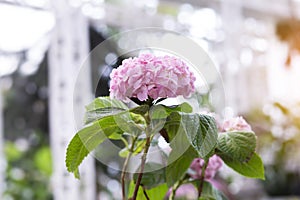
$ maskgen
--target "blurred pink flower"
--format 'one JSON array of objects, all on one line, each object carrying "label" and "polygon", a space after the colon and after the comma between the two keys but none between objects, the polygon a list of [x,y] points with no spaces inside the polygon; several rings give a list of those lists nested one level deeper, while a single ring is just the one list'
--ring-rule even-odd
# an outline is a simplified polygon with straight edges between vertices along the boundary
[{"label": "blurred pink flower", "polygon": [[228,120],[226,120],[224,121],[222,127],[223,131],[227,132],[228,131],[252,131],[251,126],[242,118],[244,117],[234,117],[236,118],[232,118]]},{"label": "blurred pink flower", "polygon": [[[179,198],[183,198],[189,200],[197,199],[198,193],[198,192],[193,184],[182,184],[184,185],[180,185],[178,189],[176,190],[175,197]],[[167,196],[168,198],[172,191],[172,189],[170,188],[167,194]]]},{"label": "blurred pink flower", "polygon": [[[213,155],[209,160],[205,173],[204,179],[208,181],[211,179],[213,179],[218,170],[220,169],[223,163],[223,162],[219,156],[215,155]],[[204,160],[201,158],[195,158],[191,164],[190,169],[195,173],[191,173],[190,176],[195,179],[199,179],[201,177],[202,169],[202,168],[204,164]]]},{"label": "blurred pink flower", "polygon": [[176,57],[166,56],[155,56],[151,54],[143,54],[141,56],[124,60],[119,68],[113,70],[110,76],[111,80],[110,87],[110,97],[125,101],[132,97],[138,98],[141,101],[147,100],[149,97],[153,99],[171,97],[176,97],[180,95],[187,97],[193,93],[195,89],[194,83],[196,79],[193,73],[189,69],[186,63]]}]

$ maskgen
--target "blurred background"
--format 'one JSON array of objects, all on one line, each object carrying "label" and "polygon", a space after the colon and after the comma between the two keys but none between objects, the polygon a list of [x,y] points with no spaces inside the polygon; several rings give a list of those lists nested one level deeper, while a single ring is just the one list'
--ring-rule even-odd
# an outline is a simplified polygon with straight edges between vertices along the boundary
[{"label": "blurred background", "polygon": [[[121,40],[109,43],[104,51],[93,54],[89,62],[92,67],[84,71],[80,80],[74,80],[81,65],[90,51],[107,38],[123,31],[143,27],[157,27],[178,32],[191,38],[209,53],[222,77],[226,96],[224,116],[243,115],[249,122],[258,136],[258,151],[264,160],[266,173],[266,181],[245,179],[225,168],[216,180],[223,184],[231,199],[300,199],[300,7],[300,0],[186,0],[58,0],[0,0],[0,186],[1,200],[43,200],[120,199],[119,172],[89,158],[82,167],[82,178],[80,182],[66,172],[64,161],[65,147],[75,132],[74,122],[71,104],[81,108],[95,96],[108,95],[108,76],[113,67],[118,66],[123,58],[118,56],[118,50],[124,44]],[[205,106],[209,106],[210,90],[202,92],[199,101]],[[101,82],[101,91],[96,85]],[[77,85],[73,94],[75,81]]]}]

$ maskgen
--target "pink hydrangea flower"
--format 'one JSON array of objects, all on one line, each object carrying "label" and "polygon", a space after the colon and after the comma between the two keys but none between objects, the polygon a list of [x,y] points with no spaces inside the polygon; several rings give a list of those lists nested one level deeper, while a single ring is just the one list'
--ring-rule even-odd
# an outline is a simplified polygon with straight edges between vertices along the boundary
[{"label": "pink hydrangea flower", "polygon": [[251,126],[245,121],[243,117],[234,117],[236,118],[232,118],[228,120],[226,120],[224,121],[222,127],[223,131],[227,132],[228,131],[252,131]]},{"label": "pink hydrangea flower", "polygon": [[121,66],[113,70],[110,76],[111,80],[110,85],[110,97],[125,101],[132,97],[138,98],[141,101],[145,101],[149,97],[153,99],[171,97],[176,97],[180,95],[187,97],[193,93],[195,89],[194,83],[196,79],[193,73],[189,69],[186,63],[176,57],[168,56],[155,56],[151,54],[143,54],[141,56],[124,60]]},{"label": "pink hydrangea flower", "polygon": [[[190,184],[182,184],[184,185],[180,185],[178,189],[176,190],[175,197],[179,198],[183,198],[188,200],[197,199],[198,193],[198,192],[195,187],[194,185]],[[166,196],[169,197],[172,191],[172,189],[170,188]]]},{"label": "pink hydrangea flower", "polygon": [[[205,173],[204,179],[208,181],[214,178],[214,177],[217,172],[222,166],[223,162],[219,156],[215,155],[213,155],[209,160]],[[191,173],[190,176],[195,179],[199,179],[201,177],[202,169],[202,168],[204,164],[204,160],[201,158],[195,158],[191,164],[190,169],[195,173]]]}]

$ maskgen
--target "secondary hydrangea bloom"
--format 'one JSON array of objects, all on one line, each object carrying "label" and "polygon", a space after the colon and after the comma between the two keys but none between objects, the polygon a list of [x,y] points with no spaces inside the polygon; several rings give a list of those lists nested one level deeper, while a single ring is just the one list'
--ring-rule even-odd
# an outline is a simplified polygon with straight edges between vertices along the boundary
[{"label": "secondary hydrangea bloom", "polygon": [[[217,172],[221,167],[223,163],[223,162],[219,156],[215,155],[213,155],[209,160],[205,173],[204,179],[208,181],[213,178]],[[202,168],[204,164],[204,160],[201,158],[195,158],[191,164],[190,169],[195,173],[191,173],[190,176],[195,179],[199,179],[201,177],[202,169]]]},{"label": "secondary hydrangea bloom", "polygon": [[252,131],[251,126],[245,121],[243,117],[234,117],[236,118],[232,118],[228,120],[225,120],[223,123],[222,129],[226,132],[227,131]]},{"label": "secondary hydrangea bloom", "polygon": [[125,101],[132,97],[138,98],[141,102],[147,100],[149,97],[153,99],[171,97],[176,97],[180,95],[187,97],[193,93],[195,89],[194,83],[196,79],[193,73],[189,69],[186,63],[176,57],[168,56],[155,56],[151,54],[143,54],[141,56],[124,60],[121,66],[113,70],[110,76],[111,80],[110,87],[110,97]]},{"label": "secondary hydrangea bloom", "polygon": [[[193,184],[182,184],[184,185],[180,185],[178,189],[176,190],[175,197],[189,200],[197,199],[198,195],[198,192]],[[172,191],[172,189],[170,188],[167,194],[167,196],[168,198]]]}]

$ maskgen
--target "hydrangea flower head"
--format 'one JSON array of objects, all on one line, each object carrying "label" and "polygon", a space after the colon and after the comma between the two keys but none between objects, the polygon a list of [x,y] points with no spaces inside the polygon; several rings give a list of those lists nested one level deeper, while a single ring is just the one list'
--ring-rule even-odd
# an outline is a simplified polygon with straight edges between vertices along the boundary
[{"label": "hydrangea flower head", "polygon": [[122,62],[122,65],[112,71],[110,75],[111,80],[110,85],[110,97],[125,101],[128,101],[128,98],[137,98],[141,101],[145,101],[149,98],[156,99],[160,98],[175,97],[182,95],[185,97],[189,97],[195,90],[194,83],[196,79],[193,73],[189,69],[186,63],[176,57],[168,56],[155,56],[151,54],[144,54],[138,57],[126,59]]},{"label": "hydrangea flower head", "polygon": [[[222,166],[223,162],[221,158],[219,156],[215,155],[214,155],[209,159],[208,163],[205,173],[204,179],[208,181],[214,178],[214,177],[217,172]],[[197,179],[201,178],[202,168],[204,164],[204,160],[201,158],[195,158],[191,164],[190,169],[195,173],[191,174],[190,174],[192,178]]]},{"label": "hydrangea flower head", "polygon": [[223,131],[227,132],[228,131],[252,131],[251,126],[245,121],[243,117],[234,117],[236,118],[232,118],[223,122],[223,126],[222,127]]}]

